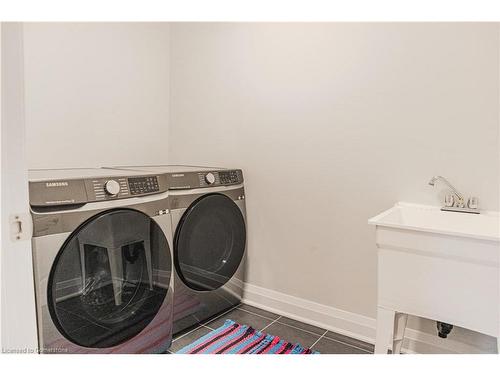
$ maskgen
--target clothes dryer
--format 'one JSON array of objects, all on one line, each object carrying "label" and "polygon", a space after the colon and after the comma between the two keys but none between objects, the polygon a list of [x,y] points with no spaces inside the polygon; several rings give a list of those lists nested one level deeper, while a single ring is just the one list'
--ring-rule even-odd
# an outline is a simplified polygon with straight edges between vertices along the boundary
[{"label": "clothes dryer", "polygon": [[120,168],[158,174],[165,177],[169,192],[170,211],[173,233],[174,275],[174,334],[182,331],[198,323],[206,321],[220,313],[240,303],[242,298],[246,266],[246,218],[245,195],[242,170],[192,166],[129,166]]}]

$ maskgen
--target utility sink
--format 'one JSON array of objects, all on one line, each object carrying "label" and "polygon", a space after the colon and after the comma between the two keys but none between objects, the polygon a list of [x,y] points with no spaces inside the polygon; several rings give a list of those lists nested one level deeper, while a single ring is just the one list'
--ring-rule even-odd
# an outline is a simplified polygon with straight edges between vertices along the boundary
[{"label": "utility sink", "polygon": [[377,227],[375,232],[378,258],[378,295],[377,332],[376,353],[382,353],[392,346],[393,353],[400,351],[408,314],[422,317],[463,327],[496,337],[500,337],[500,286],[499,260],[500,256],[500,224],[498,212],[483,211],[479,214],[473,214],[443,211],[438,207],[399,202],[389,209],[370,219],[368,223]]},{"label": "utility sink", "polygon": [[370,219],[369,224],[386,227],[441,234],[455,236],[496,241],[500,241],[500,224],[498,212],[484,211],[479,215],[456,212],[443,211],[438,207],[399,202],[393,207]]}]

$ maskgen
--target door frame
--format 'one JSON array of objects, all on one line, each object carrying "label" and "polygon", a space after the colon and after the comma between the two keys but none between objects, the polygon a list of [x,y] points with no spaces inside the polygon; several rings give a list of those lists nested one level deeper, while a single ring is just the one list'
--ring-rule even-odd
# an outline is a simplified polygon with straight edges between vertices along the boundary
[{"label": "door frame", "polygon": [[11,352],[32,353],[38,350],[31,242],[32,223],[29,208],[27,163],[25,151],[24,67],[23,23],[3,22],[1,26],[1,187],[1,248],[0,255],[1,283],[0,287],[1,297],[0,313],[1,317],[0,345],[3,352]]}]

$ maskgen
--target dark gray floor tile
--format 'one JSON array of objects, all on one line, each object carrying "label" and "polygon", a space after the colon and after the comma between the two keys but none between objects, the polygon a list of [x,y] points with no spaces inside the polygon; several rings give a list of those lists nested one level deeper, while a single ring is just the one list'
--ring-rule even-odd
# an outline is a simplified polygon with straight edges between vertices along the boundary
[{"label": "dark gray floor tile", "polygon": [[182,335],[187,332],[192,330],[199,326],[200,326],[199,321],[193,315],[189,315],[189,316],[174,321],[174,323],[173,328],[175,333],[174,338],[177,336]]},{"label": "dark gray floor tile", "polygon": [[283,316],[279,319],[279,323],[290,325],[296,328],[297,328],[314,333],[321,335],[326,331],[325,329],[321,328],[308,324],[292,319]]},{"label": "dark gray floor tile", "polygon": [[223,315],[217,319],[205,325],[206,325],[214,329],[218,328],[223,325],[226,319],[230,319],[242,325],[248,325],[258,330],[262,330],[262,329],[273,321],[272,319],[266,318],[238,309],[234,309]]},{"label": "dark gray floor tile", "polygon": [[374,345],[363,341],[348,337],[349,336],[341,335],[341,334],[330,331],[328,331],[324,337],[329,338],[335,340],[364,349],[368,351],[373,352],[374,350]]},{"label": "dark gray floor tile", "polygon": [[278,323],[282,318],[280,320],[272,324],[267,328],[266,328],[265,332],[272,335],[278,336],[282,339],[294,344],[298,343],[303,346],[309,347],[322,335],[312,333],[297,329],[293,327]]},{"label": "dark gray floor tile", "polygon": [[181,331],[177,332],[174,334],[173,335],[173,340],[175,340],[179,337],[185,335],[185,334],[195,330],[197,328],[201,327],[201,324],[197,323],[195,323]]},{"label": "dark gray floor tile", "polygon": [[322,354],[369,354],[367,352],[357,348],[343,344],[339,342],[328,339],[323,337],[314,345],[312,349],[318,351]]},{"label": "dark gray floor tile", "polygon": [[212,331],[205,327],[200,326],[200,327],[191,332],[188,333],[183,336],[180,336],[173,341],[171,346],[169,349],[170,352],[175,353],[179,350],[195,341],[205,335]]},{"label": "dark gray floor tile", "polygon": [[238,308],[246,311],[260,315],[268,318],[273,320],[278,319],[279,315],[253,306],[245,304],[241,304]]}]

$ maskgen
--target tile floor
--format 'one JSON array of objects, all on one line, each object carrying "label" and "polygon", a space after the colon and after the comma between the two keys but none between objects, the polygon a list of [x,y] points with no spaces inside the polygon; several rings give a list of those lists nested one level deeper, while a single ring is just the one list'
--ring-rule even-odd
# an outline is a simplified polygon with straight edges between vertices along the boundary
[{"label": "tile floor", "polygon": [[374,345],[333,332],[311,325],[244,304],[238,306],[202,324],[196,326],[175,336],[169,352],[174,353],[188,344],[194,341],[215,329],[221,326],[226,319],[231,319],[241,324],[250,325],[256,329],[261,330],[267,333],[280,336],[281,338],[293,343],[299,343],[304,346],[309,347],[323,354],[368,354],[373,353]]}]

